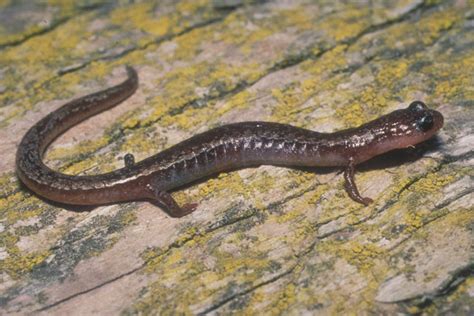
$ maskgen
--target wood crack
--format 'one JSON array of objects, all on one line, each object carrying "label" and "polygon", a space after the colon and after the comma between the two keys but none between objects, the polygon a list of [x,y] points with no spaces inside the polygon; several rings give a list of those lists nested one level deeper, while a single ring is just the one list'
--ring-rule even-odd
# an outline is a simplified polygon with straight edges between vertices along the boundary
[{"label": "wood crack", "polygon": [[0,44],[0,50],[16,47],[21,45],[27,41],[42,35],[44,35],[53,31],[59,27],[63,25],[72,19],[99,8],[102,6],[98,4],[93,4],[87,6],[81,7],[77,15],[65,16],[55,20],[52,24],[47,27],[31,33],[26,35],[19,39],[13,41]]},{"label": "wood crack", "polygon": [[441,298],[451,294],[462,284],[468,279],[474,277],[474,263],[472,262],[465,266],[461,267],[451,274],[451,277],[445,281],[437,288],[431,292],[418,295],[418,296],[403,300],[396,301],[395,303],[404,303],[408,305],[413,305],[425,310],[434,304]]},{"label": "wood crack", "polygon": [[146,262],[144,264],[129,271],[104,282],[97,285],[88,289],[78,292],[66,297],[51,304],[45,306],[39,309],[35,310],[35,312],[39,312],[48,310],[59,305],[67,302],[75,298],[101,288],[112,283],[132,274],[142,269],[146,266]]},{"label": "wood crack", "polygon": [[218,309],[227,303],[239,297],[249,294],[262,287],[271,284],[292,273],[299,264],[296,264],[290,268],[282,273],[279,274],[267,280],[257,284],[247,289],[223,298],[206,309],[202,311],[197,313],[197,315],[205,315]]},{"label": "wood crack", "polygon": [[254,292],[260,288],[278,281],[283,278],[292,274],[297,268],[302,266],[302,262],[306,256],[312,252],[318,241],[314,241],[307,247],[302,251],[293,255],[296,257],[296,263],[288,269],[266,281],[257,284],[237,293],[231,295],[223,298],[209,307],[198,313],[198,315],[204,315],[217,310],[218,309],[231,301],[240,297]]},{"label": "wood crack", "polygon": [[[84,68],[95,62],[102,61],[115,60],[126,56],[134,52],[139,51],[145,50],[153,45],[158,45],[162,43],[184,35],[194,30],[208,26],[221,21],[227,16],[221,16],[219,17],[199,22],[174,34],[170,34],[160,37],[142,45],[142,46],[128,48],[119,53],[112,55],[104,56],[89,60],[79,65],[58,71],[58,77],[68,74]],[[46,85],[50,82],[45,80],[44,85]],[[57,77],[53,77],[50,81],[56,79]]]}]

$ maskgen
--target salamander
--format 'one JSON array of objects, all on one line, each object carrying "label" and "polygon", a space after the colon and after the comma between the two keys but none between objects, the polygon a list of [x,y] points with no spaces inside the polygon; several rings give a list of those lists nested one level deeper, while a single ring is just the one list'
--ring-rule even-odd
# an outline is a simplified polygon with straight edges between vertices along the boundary
[{"label": "salamander", "polygon": [[137,200],[148,200],[160,207],[173,217],[180,217],[190,213],[196,209],[197,204],[191,203],[180,207],[168,192],[202,178],[230,170],[263,165],[294,167],[332,166],[344,168],[345,188],[350,198],[367,206],[373,200],[361,196],[354,180],[355,166],[373,157],[392,150],[412,146],[431,138],[443,125],[444,119],[440,112],[430,109],[422,101],[414,101],[407,108],[396,110],[360,126],[330,133],[322,133],[285,124],[258,121],[233,123],[215,128],[194,136],[139,162],[130,154],[124,155],[125,166],[115,171],[97,175],[68,175],[53,170],[44,164],[42,158],[49,144],[69,128],[94,115],[118,104],[133,94],[138,86],[138,75],[132,67],[127,66],[127,79],[118,85],[71,101],[47,115],[29,129],[19,144],[16,157],[17,174],[21,181],[35,193],[49,200],[72,205],[99,205]]}]

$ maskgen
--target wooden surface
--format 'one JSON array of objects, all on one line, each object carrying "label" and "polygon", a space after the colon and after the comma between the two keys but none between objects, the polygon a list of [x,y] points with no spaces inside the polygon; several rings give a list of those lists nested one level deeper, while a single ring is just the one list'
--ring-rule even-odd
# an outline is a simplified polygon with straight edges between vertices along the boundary
[{"label": "wooden surface", "polygon": [[[474,42],[474,6],[472,1],[355,1],[351,4],[314,1],[241,1],[237,0],[129,2],[65,1],[2,1],[0,7],[0,313],[23,314],[41,310],[46,314],[192,314],[201,313],[276,314],[393,313],[473,314],[474,302],[473,252]],[[225,123],[249,120],[275,121],[328,132],[363,123],[419,99],[445,114],[445,126],[437,138],[416,148],[386,155],[358,168],[357,181],[363,194],[376,200],[367,208],[351,201],[344,192],[341,174],[335,169],[295,170],[267,166],[228,173],[172,193],[180,203],[199,202],[197,212],[180,219],[169,218],[158,208],[142,201],[77,212],[45,202],[21,187],[15,175],[14,158],[18,142],[32,124],[67,101],[120,82],[125,76],[123,64],[133,65],[139,71],[140,87],[136,94],[121,105],[73,128],[52,145],[45,158],[49,166],[70,174],[98,174],[123,166],[123,155],[133,153],[138,161],[194,134]]]}]

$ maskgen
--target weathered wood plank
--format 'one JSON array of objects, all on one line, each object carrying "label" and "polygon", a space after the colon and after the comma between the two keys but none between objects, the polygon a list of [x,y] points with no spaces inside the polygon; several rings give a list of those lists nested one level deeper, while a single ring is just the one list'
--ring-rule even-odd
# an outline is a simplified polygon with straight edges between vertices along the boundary
[{"label": "weathered wood plank", "polygon": [[[0,1],[0,250],[1,312],[24,314],[39,310],[54,314],[181,313],[365,313],[472,313],[474,285],[473,270],[473,140],[474,6],[470,1],[409,1],[344,3],[304,1],[169,1],[117,4],[90,0],[74,5]],[[101,207],[78,213],[41,200],[20,185],[13,169],[16,147],[24,133],[37,120],[67,101],[123,80],[125,64],[136,66],[140,77],[140,90],[123,104],[71,129],[51,146],[45,161],[52,167],[70,174],[99,174],[122,166],[124,153],[133,153],[138,161],[207,128],[230,122],[258,120],[282,122],[322,131],[332,131],[361,123],[420,99],[444,114],[446,123],[438,138],[414,149],[389,154],[361,166],[357,179],[363,194],[374,198],[375,203],[365,208],[346,197],[338,170],[294,170],[267,166],[227,173],[173,193],[180,202],[200,202],[197,211],[181,219],[171,219],[153,205],[139,202]]]}]

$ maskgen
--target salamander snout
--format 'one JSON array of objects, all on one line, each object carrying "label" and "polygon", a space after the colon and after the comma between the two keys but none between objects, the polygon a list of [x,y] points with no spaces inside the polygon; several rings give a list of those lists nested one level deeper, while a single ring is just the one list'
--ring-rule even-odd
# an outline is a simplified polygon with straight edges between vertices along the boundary
[{"label": "salamander snout", "polygon": [[419,133],[430,134],[429,138],[435,133],[442,127],[444,123],[444,119],[441,113],[437,111],[429,109],[423,102],[419,101],[414,101],[409,105],[408,109],[415,118],[414,126]]},{"label": "salamander snout", "polygon": [[435,110],[429,109],[422,101],[413,101],[407,108],[395,111],[387,115],[381,123],[384,136],[379,138],[375,147],[375,153],[380,154],[394,149],[410,147],[429,139],[436,134],[437,131],[442,128],[444,121],[442,114]]},{"label": "salamander snout", "polygon": [[394,149],[410,147],[427,140],[436,134],[437,131],[443,126],[444,120],[442,114],[435,110],[429,109],[422,101],[413,101],[407,108],[395,111],[387,115],[381,120],[374,120],[375,130],[380,129],[379,134],[381,136],[375,138],[376,140],[371,148],[373,154],[380,154]]}]

